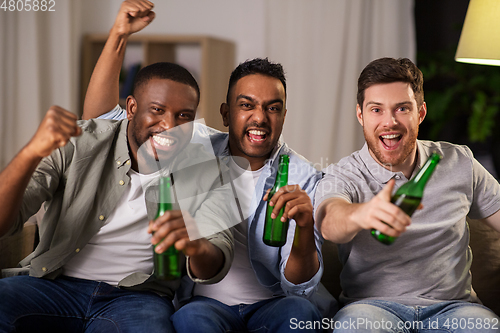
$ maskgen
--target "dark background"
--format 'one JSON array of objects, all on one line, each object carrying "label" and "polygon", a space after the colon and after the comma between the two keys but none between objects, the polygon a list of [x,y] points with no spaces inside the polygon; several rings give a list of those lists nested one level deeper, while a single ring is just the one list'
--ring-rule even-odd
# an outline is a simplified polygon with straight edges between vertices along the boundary
[{"label": "dark background", "polygon": [[[468,87],[453,97],[445,109],[446,111],[438,110],[438,104],[442,102],[435,97],[444,96],[451,87],[457,87],[457,84],[477,80],[483,82],[481,88],[483,92],[487,86],[486,94],[496,97],[488,100],[499,108],[497,88],[500,93],[500,86],[495,87],[491,82],[492,77],[500,76],[500,67],[494,66],[463,64],[455,62],[454,58],[470,0],[415,0],[415,15],[417,50],[417,65],[424,74],[424,95],[427,105],[428,115],[420,126],[419,139],[444,141],[467,145],[473,150],[475,157],[495,176],[500,175],[500,147],[500,129],[496,123],[496,119],[500,120],[500,111],[495,119],[495,124],[491,134],[487,135],[485,139],[478,141],[472,137],[468,128],[472,106],[477,92],[476,87]],[[440,75],[429,75],[431,66],[439,69]],[[436,112],[441,114],[437,116]]]}]

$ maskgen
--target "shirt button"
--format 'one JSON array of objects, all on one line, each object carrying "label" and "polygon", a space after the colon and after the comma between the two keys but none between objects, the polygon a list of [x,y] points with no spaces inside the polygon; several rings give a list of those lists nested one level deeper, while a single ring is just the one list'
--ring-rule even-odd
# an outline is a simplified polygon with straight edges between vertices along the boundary
[{"label": "shirt button", "polygon": [[104,216],[102,215],[100,215],[99,218],[99,220],[103,221],[104,220]]},{"label": "shirt button", "polygon": [[123,186],[125,183],[123,180],[120,180],[119,183],[119,185]]},{"label": "shirt button", "polygon": [[394,177],[398,180],[402,178],[398,175],[397,175]]},{"label": "shirt button", "polygon": [[127,160],[126,164],[129,165],[130,164],[130,160]]},{"label": "shirt button", "polygon": [[74,251],[77,253],[81,252],[80,251],[80,249],[78,248]]},{"label": "shirt button", "polygon": [[46,267],[42,267],[42,271],[45,272],[47,271],[47,268]]},{"label": "shirt button", "polygon": [[120,165],[122,163],[119,161],[117,161],[117,165]]}]

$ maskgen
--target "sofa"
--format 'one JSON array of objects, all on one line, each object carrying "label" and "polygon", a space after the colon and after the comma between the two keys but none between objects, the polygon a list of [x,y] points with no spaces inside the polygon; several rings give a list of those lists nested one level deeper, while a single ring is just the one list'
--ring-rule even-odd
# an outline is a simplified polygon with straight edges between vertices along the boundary
[{"label": "sofa", "polygon": [[37,225],[32,221],[25,222],[25,224],[22,232],[9,237],[0,239],[0,270],[16,267],[19,262],[33,251],[35,245],[37,232],[38,232]]},{"label": "sofa", "polygon": [[[500,233],[492,229],[488,226],[476,220],[472,220],[468,219],[470,234],[470,245],[473,254],[473,258],[471,270],[472,274],[472,284],[474,289],[482,303],[500,316]],[[322,278],[322,283],[331,294],[337,299],[341,291],[339,272],[342,266],[338,258],[338,254],[336,245],[329,241],[325,241],[322,251],[324,256],[325,268],[324,274]]]},{"label": "sofa", "polygon": [[[473,261],[471,269],[472,273],[472,283],[474,289],[483,303],[500,316],[500,233],[496,231],[476,220],[468,220],[470,231],[470,244],[473,254]],[[26,222],[23,232],[0,240],[0,269],[15,267],[19,261],[28,255],[33,249],[37,234],[36,217],[35,217]],[[323,248],[323,252],[325,267],[322,283],[331,294],[338,299],[341,289],[339,277],[341,266],[338,256],[336,245],[326,240]]]}]

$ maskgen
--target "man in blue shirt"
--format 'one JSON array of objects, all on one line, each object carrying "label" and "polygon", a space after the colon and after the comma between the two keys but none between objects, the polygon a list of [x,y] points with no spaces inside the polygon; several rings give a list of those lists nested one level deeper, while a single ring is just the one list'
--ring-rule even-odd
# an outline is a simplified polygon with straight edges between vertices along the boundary
[{"label": "man in blue shirt", "polygon": [[[227,276],[220,282],[211,286],[187,282],[178,292],[177,296],[182,306],[172,318],[177,331],[201,331],[206,332],[232,330],[236,331],[257,330],[265,326],[272,332],[291,331],[295,322],[316,322],[316,331],[320,331],[319,323],[322,317],[314,304],[318,305],[325,314],[332,308],[333,298],[327,294],[321,305],[317,291],[323,268],[321,250],[322,238],[314,225],[311,197],[317,182],[322,176],[305,159],[286,146],[280,139],[286,113],[286,82],[281,65],[270,62],[266,59],[254,59],[240,64],[231,74],[226,102],[221,105],[220,113],[230,133],[223,133],[196,123],[192,139],[209,138],[215,154],[229,166],[246,220],[232,228],[235,239],[235,259]],[[155,17],[150,4],[147,8],[132,1],[124,1],[92,76],[85,102],[84,117],[123,118],[126,111],[116,106],[118,101],[118,78],[126,43],[129,35],[140,30]],[[285,206],[284,216],[291,219],[286,245],[277,249],[263,244],[262,237],[267,204],[266,200],[270,201],[275,214]],[[271,198],[264,196],[274,183],[280,154],[288,154],[290,158],[289,186],[284,187]]]}]

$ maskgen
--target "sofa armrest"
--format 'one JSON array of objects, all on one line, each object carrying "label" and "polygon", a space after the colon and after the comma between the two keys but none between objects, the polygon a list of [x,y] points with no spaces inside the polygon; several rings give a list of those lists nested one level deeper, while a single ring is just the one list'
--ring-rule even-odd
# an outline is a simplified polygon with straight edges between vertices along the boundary
[{"label": "sofa armrest", "polygon": [[342,265],[339,259],[337,245],[331,242],[332,241],[325,240],[323,245],[322,250],[324,265],[324,271],[323,276],[321,282],[330,293],[334,297],[338,300],[341,292],[340,279],[340,273],[342,269]]},{"label": "sofa armrest", "polygon": [[[473,254],[473,258],[471,270],[472,274],[472,284],[474,289],[482,303],[500,316],[500,233],[492,229],[485,224],[477,220],[467,219],[470,231],[470,244]],[[339,276],[342,266],[338,258],[337,246],[333,243],[329,241],[325,241],[322,251],[325,265],[324,274],[322,278],[322,283],[331,294],[337,299],[341,291]]]},{"label": "sofa armrest", "polygon": [[500,315],[500,233],[494,230],[487,225],[477,220],[468,219],[470,234],[470,245],[473,254],[473,258],[471,270],[472,276],[472,285],[479,298],[483,304],[492,310],[498,315]]},{"label": "sofa armrest", "polygon": [[0,239],[0,270],[7,268],[12,268],[17,267],[18,263],[34,250],[36,235],[38,230],[36,223],[29,220],[24,226],[22,232],[16,234],[2,239]]}]

